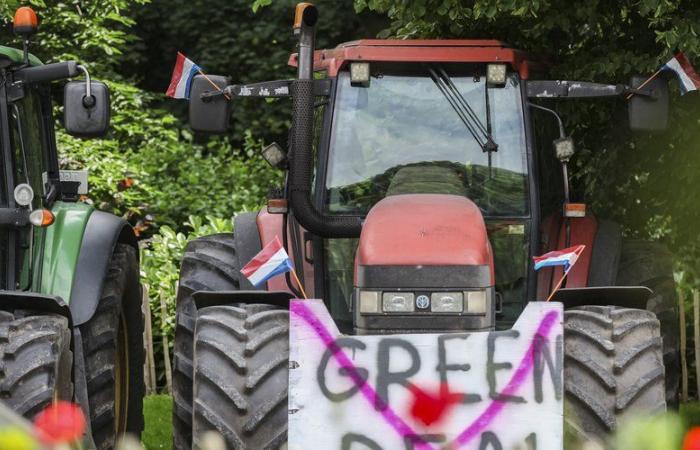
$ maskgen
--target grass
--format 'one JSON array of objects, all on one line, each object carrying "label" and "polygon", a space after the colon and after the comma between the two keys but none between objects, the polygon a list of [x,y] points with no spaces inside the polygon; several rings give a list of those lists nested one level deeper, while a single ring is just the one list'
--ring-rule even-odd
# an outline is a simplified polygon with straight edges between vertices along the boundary
[{"label": "grass", "polygon": [[142,441],[146,450],[172,449],[172,427],[171,423],[172,399],[169,395],[152,395],[144,398],[144,410],[145,428],[142,434]]},{"label": "grass", "polygon": [[[144,408],[145,428],[141,438],[146,450],[172,449],[172,427],[171,423],[172,399],[169,395],[154,395],[144,398]],[[691,402],[686,404],[681,405],[679,411],[682,422],[683,428],[689,428],[695,426],[700,426],[700,402]],[[656,431],[664,429],[668,427],[662,423]],[[639,434],[639,430],[632,428],[632,434]],[[643,422],[643,429],[650,425]]]}]

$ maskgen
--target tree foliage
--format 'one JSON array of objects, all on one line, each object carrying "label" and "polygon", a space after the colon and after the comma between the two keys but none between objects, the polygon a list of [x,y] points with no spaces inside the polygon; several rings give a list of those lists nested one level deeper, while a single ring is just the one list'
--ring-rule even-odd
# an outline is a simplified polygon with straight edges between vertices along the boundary
[{"label": "tree foliage", "polygon": [[[153,0],[149,6],[138,11],[135,32],[141,39],[132,51],[141,62],[127,69],[138,77],[140,86],[152,91],[165,92],[177,52],[181,51],[204,69],[207,73],[229,75],[234,83],[243,83],[292,78],[296,72],[288,64],[289,55],[295,50],[296,42],[292,32],[293,13],[296,0],[257,1],[254,5],[252,0],[208,0],[203,8],[201,2],[182,0]],[[245,130],[251,130],[254,136],[285,143],[290,119],[290,103],[285,100],[265,104],[258,99],[237,99],[233,109],[233,131],[230,137],[236,146],[244,142]],[[365,13],[358,16],[353,10],[352,0],[321,0],[316,3],[320,12],[317,38],[319,47],[330,47],[365,34],[371,34],[385,25],[385,20],[378,20],[375,14]],[[175,107],[172,111],[184,118],[184,109]]]}]

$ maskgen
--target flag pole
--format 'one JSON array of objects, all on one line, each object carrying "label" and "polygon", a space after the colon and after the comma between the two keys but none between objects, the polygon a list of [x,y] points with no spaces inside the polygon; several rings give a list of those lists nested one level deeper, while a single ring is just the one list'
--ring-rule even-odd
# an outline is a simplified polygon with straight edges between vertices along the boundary
[{"label": "flag pole", "polygon": [[[651,76],[639,86],[634,89],[641,89],[644,87],[654,79],[661,73],[663,69],[659,69]],[[635,94],[634,92],[629,94],[626,98],[628,100],[632,98]]]},{"label": "flag pole", "polygon": [[302,284],[297,275],[295,269],[293,269],[290,271],[292,275],[304,298],[308,300],[307,294],[306,294]]},{"label": "flag pole", "polygon": [[[197,69],[198,73],[204,77],[212,86],[218,90],[222,91],[224,90],[220,87],[210,78],[200,69]],[[230,100],[230,98],[227,93],[223,93],[224,97],[228,100]]]},{"label": "flag pole", "polygon": [[563,274],[559,281],[547,299],[546,302],[550,302],[551,300],[562,285],[563,282],[568,274],[568,270],[563,273]]}]

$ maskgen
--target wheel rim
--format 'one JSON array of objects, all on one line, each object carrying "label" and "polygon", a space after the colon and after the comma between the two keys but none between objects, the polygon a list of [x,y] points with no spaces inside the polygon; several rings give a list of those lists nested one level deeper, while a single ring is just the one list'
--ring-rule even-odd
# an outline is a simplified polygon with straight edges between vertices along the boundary
[{"label": "wheel rim", "polygon": [[114,401],[115,415],[115,433],[118,435],[125,433],[127,428],[129,389],[129,381],[128,377],[129,371],[128,338],[127,329],[124,316],[120,315],[119,321],[117,343],[117,352],[115,364],[115,397]]}]

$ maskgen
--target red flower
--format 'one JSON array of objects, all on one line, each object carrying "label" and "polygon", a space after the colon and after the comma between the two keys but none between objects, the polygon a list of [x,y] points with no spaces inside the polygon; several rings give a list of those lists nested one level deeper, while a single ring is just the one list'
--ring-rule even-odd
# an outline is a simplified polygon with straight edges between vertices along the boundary
[{"label": "red flower", "polygon": [[693,427],[687,433],[684,440],[682,450],[700,450],[700,427]]},{"label": "red flower", "polygon": [[74,442],[82,438],[85,431],[86,425],[84,416],[79,406],[69,402],[63,401],[59,401],[50,405],[38,414],[34,420],[34,425],[41,440],[46,443],[53,444]]}]

